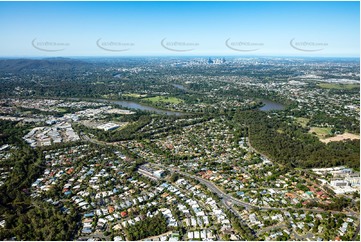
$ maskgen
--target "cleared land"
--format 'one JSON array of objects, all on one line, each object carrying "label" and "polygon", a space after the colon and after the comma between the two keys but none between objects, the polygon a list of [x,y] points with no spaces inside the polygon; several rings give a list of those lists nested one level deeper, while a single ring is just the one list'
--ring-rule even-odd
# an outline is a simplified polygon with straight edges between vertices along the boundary
[{"label": "cleared land", "polygon": [[183,102],[183,100],[175,97],[168,97],[158,96],[154,96],[156,97],[144,98],[143,100],[149,101],[153,103],[161,102],[164,103],[178,104]]},{"label": "cleared land", "polygon": [[326,143],[334,141],[340,141],[348,139],[360,139],[360,136],[355,134],[347,133],[343,133],[345,134],[336,135],[335,137],[331,137],[323,139],[320,139],[320,141]]},{"label": "cleared land", "polygon": [[327,83],[321,83],[317,85],[319,86],[319,87],[327,89],[348,89],[359,88],[359,84],[343,84]]},{"label": "cleared land", "polygon": [[311,127],[310,131],[308,132],[313,133],[315,133],[319,139],[323,139],[327,137],[325,136],[331,134],[331,128],[325,128],[315,127]]},{"label": "cleared land", "polygon": [[296,118],[296,122],[300,124],[302,127],[306,127],[308,122],[309,122],[310,119],[306,118],[298,117],[300,118]]}]

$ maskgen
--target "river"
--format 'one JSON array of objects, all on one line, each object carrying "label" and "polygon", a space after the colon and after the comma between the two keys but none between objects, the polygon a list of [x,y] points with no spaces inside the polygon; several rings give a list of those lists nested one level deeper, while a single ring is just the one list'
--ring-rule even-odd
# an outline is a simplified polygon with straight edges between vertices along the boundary
[{"label": "river", "polygon": [[182,85],[178,84],[172,84],[173,86],[179,89],[184,91],[188,91],[189,90]]},{"label": "river", "polygon": [[[187,115],[187,113],[174,111],[160,109],[142,104],[136,102],[130,101],[121,101],[102,99],[95,99],[95,101],[105,102],[109,102],[126,108],[135,109],[152,112],[160,114],[171,115],[180,116]],[[264,111],[284,110],[285,106],[284,105],[276,102],[264,99],[261,100],[265,105],[259,108],[259,110]],[[81,100],[78,98],[68,98],[70,99],[77,100]]]},{"label": "river", "polygon": [[172,115],[179,116],[186,115],[186,113],[178,112],[176,111],[164,110],[153,107],[138,103],[130,101],[121,101],[107,100],[103,100],[103,99],[100,101],[105,101],[110,102],[123,107],[132,109],[136,109],[144,111],[154,112],[160,114]]},{"label": "river", "polygon": [[264,111],[269,111],[282,110],[286,107],[284,105],[276,102],[264,99],[261,100],[265,105],[259,108],[259,110]]}]

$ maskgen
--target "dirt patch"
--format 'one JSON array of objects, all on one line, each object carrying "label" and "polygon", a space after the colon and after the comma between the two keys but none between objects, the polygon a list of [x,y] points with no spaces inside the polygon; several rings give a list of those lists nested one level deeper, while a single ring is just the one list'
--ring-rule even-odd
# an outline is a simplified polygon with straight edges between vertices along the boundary
[{"label": "dirt patch", "polygon": [[326,143],[334,141],[340,141],[348,139],[354,140],[352,139],[360,139],[360,136],[355,134],[348,133],[344,133],[344,134],[337,135],[334,137],[327,138],[323,139],[320,139],[320,141]]}]

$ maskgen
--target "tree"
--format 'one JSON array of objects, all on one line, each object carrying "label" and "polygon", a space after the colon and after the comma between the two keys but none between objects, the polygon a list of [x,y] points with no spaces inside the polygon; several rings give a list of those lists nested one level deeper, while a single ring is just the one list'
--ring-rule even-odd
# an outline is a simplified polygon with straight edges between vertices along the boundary
[{"label": "tree", "polygon": [[173,173],[170,178],[170,181],[173,182],[177,181],[179,178],[179,174],[177,173]]}]

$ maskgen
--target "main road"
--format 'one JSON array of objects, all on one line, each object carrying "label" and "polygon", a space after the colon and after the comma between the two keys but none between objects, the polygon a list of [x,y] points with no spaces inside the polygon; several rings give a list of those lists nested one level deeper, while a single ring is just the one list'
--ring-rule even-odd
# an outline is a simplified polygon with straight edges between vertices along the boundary
[{"label": "main road", "polygon": [[[178,168],[170,167],[165,166],[165,165],[152,162],[148,162],[161,168],[168,170],[173,173],[176,172],[184,176],[192,178],[199,181],[200,183],[204,185],[212,192],[217,194],[224,202],[228,202],[246,208],[247,210],[251,209],[268,210],[288,210],[288,209],[300,211],[307,211],[319,213],[326,212],[330,212],[334,214],[341,213],[346,215],[355,217],[359,219],[359,213],[353,212],[346,212],[329,210],[317,209],[300,208],[288,207],[281,208],[273,207],[266,207],[256,206],[237,199],[230,195],[226,193],[219,188],[212,182],[197,176],[184,172],[180,171]],[[120,144],[116,142],[112,143],[100,141],[92,139],[85,135],[82,135],[82,138],[87,141],[97,144],[104,145],[111,145],[116,146]],[[249,142],[249,146],[255,150],[250,144]],[[268,159],[269,158],[261,154],[262,155]]]},{"label": "main road", "polygon": [[173,168],[160,164],[153,163],[150,163],[161,168],[169,170],[171,172],[176,172],[184,176],[192,178],[199,181],[199,182],[207,187],[211,192],[215,193],[221,198],[227,202],[229,202],[235,205],[241,206],[247,209],[247,210],[251,209],[268,210],[288,210],[288,209],[300,211],[307,211],[319,213],[326,212],[330,212],[334,214],[341,213],[345,214],[349,216],[353,216],[358,218],[359,214],[355,212],[346,212],[330,210],[317,209],[307,208],[303,208],[285,207],[281,208],[273,207],[268,207],[256,206],[252,204],[239,200],[236,198],[228,194],[223,191],[212,182],[197,176],[184,172],[181,171],[177,168],[171,167]]}]

